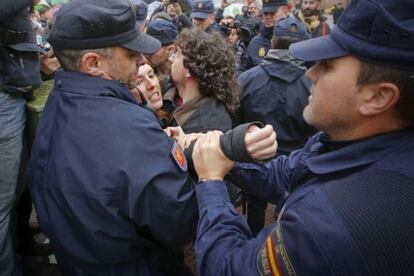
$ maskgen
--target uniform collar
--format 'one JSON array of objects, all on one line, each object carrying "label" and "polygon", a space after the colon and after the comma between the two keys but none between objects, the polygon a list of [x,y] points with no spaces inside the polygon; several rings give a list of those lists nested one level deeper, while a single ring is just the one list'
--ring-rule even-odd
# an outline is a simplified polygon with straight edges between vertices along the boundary
[{"label": "uniform collar", "polygon": [[72,92],[78,94],[82,94],[90,96],[104,96],[113,97],[125,100],[136,104],[136,101],[132,94],[129,90],[126,85],[118,81],[109,80],[98,77],[87,75],[79,72],[59,71],[55,73],[54,90],[62,90],[66,92]]},{"label": "uniform collar", "polygon": [[307,68],[303,66],[303,62],[297,60],[290,56],[288,50],[278,49],[270,49],[260,65],[269,75],[283,80],[289,83],[294,81],[298,78],[303,75]]},{"label": "uniform collar", "polygon": [[318,141],[311,148],[310,156],[304,161],[307,167],[315,174],[325,174],[340,171],[372,164],[381,159],[388,154],[398,151],[398,146],[404,144],[414,142],[414,131],[410,129],[383,134],[357,141],[341,147],[335,150],[329,151],[328,145],[324,145],[321,141],[323,134],[319,134]]},{"label": "uniform collar", "polygon": [[273,34],[273,32],[274,26],[269,27],[265,27],[265,26],[262,21],[260,24],[260,35],[270,40],[272,38]]}]

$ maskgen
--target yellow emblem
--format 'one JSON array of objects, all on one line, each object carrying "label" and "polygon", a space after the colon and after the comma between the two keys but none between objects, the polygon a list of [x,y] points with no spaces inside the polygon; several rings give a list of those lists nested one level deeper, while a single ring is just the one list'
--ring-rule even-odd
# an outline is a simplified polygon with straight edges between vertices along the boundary
[{"label": "yellow emblem", "polygon": [[200,9],[204,8],[203,7],[203,3],[201,2],[199,2],[197,7]]},{"label": "yellow emblem", "polygon": [[264,49],[263,47],[259,49],[258,54],[259,57],[264,57],[266,53],[265,47]]}]

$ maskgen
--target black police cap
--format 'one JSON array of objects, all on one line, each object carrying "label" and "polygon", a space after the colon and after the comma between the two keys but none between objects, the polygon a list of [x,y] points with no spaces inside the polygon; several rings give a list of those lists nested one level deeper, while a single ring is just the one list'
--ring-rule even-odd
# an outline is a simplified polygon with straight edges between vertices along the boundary
[{"label": "black police cap", "polygon": [[48,38],[49,43],[54,47],[61,49],[96,49],[114,46],[121,46],[136,52],[147,54],[152,54],[159,50],[161,46],[159,41],[139,31],[136,25],[136,20],[133,8],[128,0],[72,0],[57,12],[54,26]]}]

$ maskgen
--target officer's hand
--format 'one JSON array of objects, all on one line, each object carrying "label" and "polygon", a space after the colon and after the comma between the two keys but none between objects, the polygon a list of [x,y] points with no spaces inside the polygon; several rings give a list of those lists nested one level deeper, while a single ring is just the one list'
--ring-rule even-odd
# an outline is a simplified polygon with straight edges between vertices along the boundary
[{"label": "officer's hand", "polygon": [[276,153],[277,149],[276,133],[273,131],[273,127],[271,125],[267,125],[263,128],[259,128],[259,127],[255,125],[251,125],[248,129],[245,138],[245,143],[247,151],[252,158],[257,161],[261,161],[266,160],[273,157]]},{"label": "officer's hand", "polygon": [[223,133],[219,131],[213,131],[206,134],[200,137],[196,142],[194,147],[192,156],[194,167],[198,175],[199,179],[203,178],[210,179],[222,180],[227,173],[231,170],[235,163],[234,161],[230,160],[225,156],[221,150],[220,143],[220,137]]}]

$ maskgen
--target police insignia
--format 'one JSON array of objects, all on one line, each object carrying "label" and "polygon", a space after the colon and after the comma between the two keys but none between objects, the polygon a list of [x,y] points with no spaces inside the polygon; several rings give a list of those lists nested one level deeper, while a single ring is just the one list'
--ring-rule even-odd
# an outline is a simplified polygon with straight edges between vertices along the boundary
[{"label": "police insignia", "polygon": [[270,276],[289,275],[297,275],[292,265],[286,250],[282,236],[280,224],[277,225],[271,234],[266,240],[264,244],[259,252],[257,260],[257,266],[259,270],[260,275]]},{"label": "police insignia", "polygon": [[200,9],[204,8],[203,7],[203,3],[201,2],[199,2],[197,7]]},{"label": "police insignia", "polygon": [[266,52],[265,48],[260,48],[258,52],[258,56],[260,57],[264,57],[266,53]]},{"label": "police insignia", "polygon": [[172,149],[171,154],[174,160],[180,169],[185,172],[185,171],[187,171],[188,164],[187,166],[187,161],[181,149],[175,141]]}]

